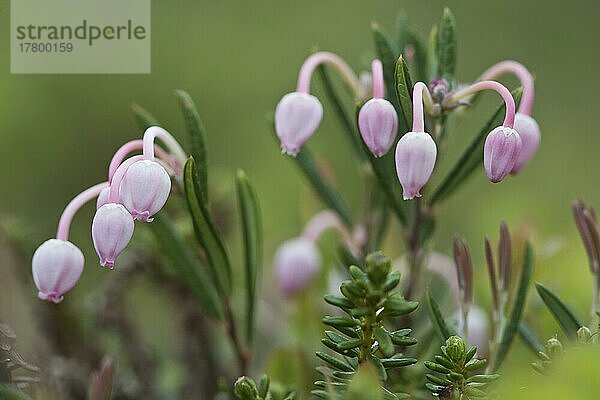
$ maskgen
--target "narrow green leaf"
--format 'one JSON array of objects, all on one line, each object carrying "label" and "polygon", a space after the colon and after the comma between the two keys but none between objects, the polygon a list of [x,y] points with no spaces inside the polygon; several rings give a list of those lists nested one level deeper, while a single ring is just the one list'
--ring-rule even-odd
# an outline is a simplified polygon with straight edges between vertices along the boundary
[{"label": "narrow green leaf", "polygon": [[342,96],[333,84],[330,73],[327,67],[321,64],[317,69],[322,81],[324,91],[327,98],[333,107],[334,112],[342,126],[344,134],[350,143],[356,155],[361,161],[366,158],[361,144],[361,139],[351,116],[351,113],[348,112],[348,108],[344,106],[344,102]]},{"label": "narrow green leaf", "polygon": [[[462,154],[443,180],[435,189],[431,197],[430,204],[432,205],[448,197],[468,179],[478,167],[482,167],[483,159],[483,148],[486,136],[491,130],[502,123],[504,107],[503,101]],[[518,88],[511,92],[517,104],[520,100],[522,92],[522,88]]]},{"label": "narrow green leaf", "polygon": [[211,272],[218,292],[224,297],[228,297],[231,292],[231,268],[224,244],[220,237],[207,209],[201,199],[201,195],[197,192],[198,184],[194,172],[195,164],[194,160],[191,156],[186,163],[184,169],[184,186],[187,202],[191,215],[195,233],[198,240],[205,250],[208,258]]},{"label": "narrow green leaf", "polygon": [[430,318],[439,337],[442,342],[444,342],[451,336],[456,335],[456,332],[450,327],[446,323],[437,302],[429,290],[427,294],[428,305],[428,309]]},{"label": "narrow green leaf", "polygon": [[412,94],[413,86],[408,67],[402,55],[398,59],[395,65],[395,90],[399,106],[399,115],[401,120],[403,120],[403,125],[399,123],[399,132],[408,132],[412,130]]},{"label": "narrow green leaf", "polygon": [[428,81],[437,76],[439,62],[438,57],[437,42],[438,44],[438,31],[437,26],[434,25],[431,30],[428,38],[427,47],[427,75]]},{"label": "narrow green leaf", "polygon": [[374,330],[374,337],[377,341],[379,345],[379,348],[386,357],[391,357],[395,354],[394,346],[391,339],[389,334],[381,327],[376,327]]},{"label": "narrow green leaf", "polygon": [[160,246],[161,252],[165,257],[170,265],[177,271],[182,281],[188,288],[201,305],[208,315],[218,320],[223,320],[223,312],[222,305],[211,278],[208,273],[208,268],[200,263],[198,258],[175,227],[173,223],[165,212],[162,211],[154,216],[154,220],[151,224],[147,224],[154,236],[158,245]]},{"label": "narrow green leaf", "polygon": [[398,98],[394,96],[395,90],[394,86],[395,78],[395,66],[399,51],[396,46],[396,45],[391,39],[386,31],[376,23],[372,23],[372,29],[373,35],[377,57],[379,58],[383,65],[383,74],[385,83],[386,99],[392,103],[398,112],[400,111],[399,107]]},{"label": "narrow green leaf", "polygon": [[452,89],[455,85],[456,79],[455,79],[457,44],[456,22],[454,17],[449,8],[445,8],[443,14],[438,33],[437,51],[438,55],[438,76],[448,80]]},{"label": "narrow green leaf", "polygon": [[534,264],[533,250],[529,241],[526,245],[519,284],[513,306],[501,335],[501,339],[497,350],[492,371],[497,371],[504,360],[518,331],[518,330],[525,304],[530,281],[532,276]]},{"label": "narrow green leaf", "polygon": [[525,324],[522,320],[519,326],[519,333],[522,340],[533,353],[536,357],[539,352],[544,351],[544,346],[533,330]]},{"label": "narrow green leaf", "polygon": [[305,146],[299,153],[295,159],[297,164],[308,180],[311,184],[315,192],[328,207],[335,211],[347,227],[352,227],[352,218],[347,206],[337,191],[324,179],[323,175],[317,166],[313,155]]},{"label": "narrow green leaf", "polygon": [[175,93],[179,101],[184,117],[186,128],[190,137],[191,149],[191,154],[195,161],[195,167],[194,172],[198,186],[198,190],[205,205],[205,207],[208,202],[209,193],[208,188],[208,168],[207,141],[206,132],[201,119],[198,113],[195,105],[190,95],[186,92],[182,90],[176,90]]},{"label": "narrow green leaf", "polygon": [[539,283],[535,284],[537,291],[544,303],[561,327],[563,331],[571,340],[575,340],[577,337],[577,330],[582,327],[582,325],[575,316],[574,314],[562,300],[553,292],[548,288]]},{"label": "narrow green leaf", "polygon": [[337,358],[326,353],[320,352],[316,352],[317,357],[329,364],[332,367],[338,370],[346,372],[351,372],[355,370],[349,365],[345,362]]},{"label": "narrow green leaf", "polygon": [[138,104],[134,102],[131,106],[132,111],[141,129],[144,130],[151,126],[158,126],[159,124],[158,120],[147,110]]},{"label": "narrow green leaf", "polygon": [[238,170],[236,178],[236,185],[238,197],[244,243],[246,282],[246,338],[249,345],[252,342],[254,330],[256,295],[256,288],[262,262],[262,233],[260,212],[259,205],[255,192],[246,175],[242,170]]}]

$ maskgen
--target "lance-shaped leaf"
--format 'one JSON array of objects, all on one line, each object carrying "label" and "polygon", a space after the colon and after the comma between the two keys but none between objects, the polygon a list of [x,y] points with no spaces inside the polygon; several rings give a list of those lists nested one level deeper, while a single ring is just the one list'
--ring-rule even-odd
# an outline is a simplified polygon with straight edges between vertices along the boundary
[{"label": "lance-shaped leaf", "polygon": [[318,67],[318,72],[321,78],[323,85],[323,89],[327,98],[333,107],[334,112],[342,126],[344,134],[350,143],[355,153],[360,160],[364,160],[366,158],[361,144],[362,141],[357,131],[351,115],[348,111],[347,107],[344,106],[344,102],[340,93],[335,87],[332,81],[330,73],[327,67],[323,65]]},{"label": "lance-shaped leaf", "polygon": [[199,185],[196,174],[194,173],[195,163],[193,157],[190,157],[186,163],[184,169],[184,186],[187,202],[192,219],[196,236],[198,240],[205,250],[209,261],[210,268],[218,293],[223,297],[228,297],[231,292],[231,268],[224,244],[218,233],[207,208],[205,207],[198,189]]},{"label": "lance-shaped leaf", "polygon": [[454,87],[455,79],[457,44],[456,23],[453,15],[449,8],[445,8],[443,14],[441,22],[439,26],[437,46],[438,62],[438,76],[444,78],[450,83],[451,87]]},{"label": "lance-shaped leaf", "polygon": [[[412,92],[413,86],[412,81],[408,67],[402,55],[398,59],[395,66],[395,90],[399,106],[399,128],[398,128],[401,135],[412,130]],[[400,123],[403,120],[403,124]]]},{"label": "lance-shaped leaf", "polygon": [[140,128],[144,130],[151,126],[158,126],[159,124],[158,120],[147,110],[138,104],[134,102],[131,106],[132,111]]},{"label": "lance-shaped leaf", "polygon": [[434,25],[431,30],[428,38],[427,45],[427,78],[431,79],[435,77],[439,77],[438,72],[438,66],[439,62],[438,57],[438,28]]},{"label": "lance-shaped leaf", "polygon": [[563,331],[571,340],[575,340],[577,337],[577,330],[583,326],[579,321],[574,314],[560,298],[548,288],[539,283],[535,284],[537,291],[544,303],[561,327]]},{"label": "lance-shaped leaf", "polygon": [[190,137],[191,149],[191,154],[195,161],[195,165],[194,174],[197,176],[198,188],[205,206],[208,202],[208,169],[207,142],[206,131],[192,99],[188,93],[182,90],[174,91],[179,101],[184,117],[186,128]]},{"label": "lance-shaped leaf", "polygon": [[255,192],[246,175],[243,171],[239,170],[236,179],[236,185],[238,197],[244,243],[245,266],[246,278],[246,339],[249,345],[253,339],[255,316],[256,292],[256,288],[262,262],[262,234],[260,213],[258,201]]},{"label": "lance-shaped leaf", "polygon": [[406,47],[410,46],[414,53],[414,63],[417,67],[412,71],[416,73],[416,81],[428,81],[427,65],[428,63],[427,58],[427,54],[426,45],[423,40],[418,33],[410,29],[406,30]]},{"label": "lance-shaped leaf", "polygon": [[530,281],[533,271],[534,260],[533,257],[533,251],[530,243],[526,243],[522,269],[518,287],[512,308],[500,337],[501,338],[497,349],[492,371],[498,370],[505,358],[512,344],[515,337],[518,332],[525,304]]},{"label": "lance-shaped leaf", "polygon": [[439,305],[435,299],[430,291],[428,291],[427,295],[429,315],[436,332],[443,343],[450,337],[456,335],[456,333],[452,327],[448,326],[440,310]]},{"label": "lance-shaped leaf", "polygon": [[[483,171],[483,148],[486,136],[492,129],[501,124],[503,118],[504,102],[501,104],[468,146],[442,181],[435,189],[431,197],[430,205],[432,205],[448,197],[462,185],[472,174],[479,166]],[[522,92],[522,88],[517,88],[512,93],[516,103],[519,103]]]},{"label": "lance-shaped leaf", "polygon": [[395,65],[399,52],[395,44],[384,29],[376,23],[372,23],[372,29],[373,35],[377,57],[379,58],[383,65],[383,74],[385,83],[386,99],[392,103],[398,112],[400,112],[398,100],[395,96],[395,89],[394,85],[395,77]]},{"label": "lance-shaped leaf", "polygon": [[522,340],[533,353],[534,355],[538,356],[539,353],[544,351],[544,346],[533,330],[524,322],[522,320],[519,326],[519,334]]},{"label": "lance-shaped leaf", "polygon": [[219,297],[217,293],[213,282],[206,266],[201,264],[198,258],[194,253],[188,244],[177,230],[173,223],[165,212],[163,210],[154,216],[154,221],[148,225],[156,239],[157,243],[168,262],[178,273],[182,281],[201,305],[208,315],[218,320],[223,320],[223,311]]}]

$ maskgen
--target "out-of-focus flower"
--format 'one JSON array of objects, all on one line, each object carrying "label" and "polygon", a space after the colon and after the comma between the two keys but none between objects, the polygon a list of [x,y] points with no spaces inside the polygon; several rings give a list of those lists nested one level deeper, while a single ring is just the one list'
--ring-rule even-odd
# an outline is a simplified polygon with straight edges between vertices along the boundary
[{"label": "out-of-focus flower", "polygon": [[275,267],[277,269],[278,281],[280,289],[285,297],[291,297],[304,289],[312,280],[318,272],[321,266],[321,257],[318,249],[316,245],[313,241],[302,237],[292,239],[288,240],[281,244],[276,253],[274,261]]}]

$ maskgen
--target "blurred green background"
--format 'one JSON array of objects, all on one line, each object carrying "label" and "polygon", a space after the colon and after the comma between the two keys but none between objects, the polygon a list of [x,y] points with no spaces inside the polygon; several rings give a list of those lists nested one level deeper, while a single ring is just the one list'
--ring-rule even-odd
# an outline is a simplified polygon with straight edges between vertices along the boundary
[{"label": "blurred green background", "polygon": [[[443,208],[434,242],[437,249],[448,251],[452,234],[458,232],[468,240],[473,251],[481,286],[486,284],[482,262],[484,234],[496,239],[499,222],[505,219],[515,232],[521,229],[532,235],[537,251],[536,277],[568,299],[580,317],[587,317],[591,290],[586,257],[571,219],[570,202],[579,196],[600,207],[600,187],[597,183],[599,137],[595,132],[600,84],[596,78],[600,69],[598,1],[584,0],[567,3],[560,1],[342,1],[152,1],[152,73],[148,75],[11,75],[9,55],[9,1],[0,0],[0,174],[0,219],[18,217],[31,226],[29,239],[38,244],[53,234],[61,210],[74,193],[104,179],[111,153],[123,142],[141,135],[128,107],[135,101],[152,111],[166,127],[185,142],[183,123],[173,90],[186,89],[194,98],[208,131],[212,186],[219,192],[228,192],[236,167],[244,168],[256,186],[262,206],[266,244],[264,281],[273,282],[270,259],[275,248],[284,239],[296,235],[306,220],[320,208],[292,163],[280,154],[265,118],[282,95],[294,89],[298,68],[314,46],[339,53],[357,70],[364,69],[373,52],[370,23],[375,21],[392,31],[398,10],[405,10],[411,23],[424,36],[439,19],[443,6],[450,6],[456,17],[459,31],[458,78],[468,82],[493,63],[507,58],[521,61],[537,76],[534,115],[541,126],[543,138],[539,153],[522,174],[499,185],[489,184],[482,170]],[[333,167],[336,184],[356,210],[362,188],[351,153],[326,106],[324,122],[308,146]],[[90,206],[75,221],[72,240],[81,246],[87,257],[87,272],[95,269],[96,263],[89,236]],[[11,292],[10,287],[0,295],[0,315],[17,320],[26,319],[14,312],[22,299],[36,294]],[[458,156],[460,143],[474,135],[488,111],[483,111],[480,120],[475,114],[460,123],[450,158]],[[85,272],[84,288],[102,279],[102,274]],[[491,110],[498,100],[488,94],[478,109]],[[557,328],[549,323],[542,333],[550,337]],[[534,307],[538,297],[532,290],[529,301]],[[401,252],[390,243],[389,251],[396,256]],[[546,310],[539,316],[549,320]]]}]

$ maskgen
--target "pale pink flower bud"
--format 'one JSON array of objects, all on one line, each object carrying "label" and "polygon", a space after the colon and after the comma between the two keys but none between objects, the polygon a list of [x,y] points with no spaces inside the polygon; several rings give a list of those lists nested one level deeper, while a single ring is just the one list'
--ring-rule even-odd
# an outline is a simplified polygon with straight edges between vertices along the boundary
[{"label": "pale pink flower bud", "polygon": [[323,115],[323,107],[317,98],[307,93],[299,92],[295,92],[284,95],[278,104],[275,111],[275,128],[278,138],[280,139],[282,151],[292,156],[296,156],[300,150],[301,146],[311,137],[318,127]]},{"label": "pale pink flower bud", "polygon": [[521,139],[522,145],[519,155],[510,173],[514,175],[520,172],[531,159],[537,150],[541,140],[540,128],[535,120],[529,115],[518,112],[515,117],[514,129],[517,131]]},{"label": "pale pink flower bud", "polygon": [[360,133],[365,143],[375,157],[380,157],[384,155],[388,152],[394,141],[397,132],[398,118],[395,110],[392,104],[388,101],[382,98],[373,98],[366,102],[360,110],[358,118],[358,122]]},{"label": "pale pink flower bud", "polygon": [[109,188],[108,186],[103,189],[100,192],[97,198],[96,205],[96,209],[100,208],[102,206],[109,203],[109,199],[110,187]]},{"label": "pale pink flower bud", "polygon": [[314,242],[302,237],[287,240],[280,246],[276,253],[274,263],[278,273],[279,286],[284,296],[291,297],[304,289],[314,278],[321,266],[321,257],[318,249]]},{"label": "pale pink flower bud", "polygon": [[148,160],[141,160],[134,163],[128,168],[120,185],[120,196],[123,204],[135,219],[145,222],[151,222],[153,215],[159,212],[166,202],[170,193],[171,187],[171,181],[169,176],[165,169],[157,162]]},{"label": "pale pink flower bud", "polygon": [[499,126],[490,132],[486,139],[484,147],[484,166],[488,177],[491,182],[497,183],[503,180],[512,170],[518,157],[522,145],[520,136],[515,129],[504,126]]},{"label": "pale pink flower bud", "polygon": [[134,221],[131,215],[123,205],[115,203],[110,203],[102,206],[97,210],[92,223],[92,236],[95,248],[100,260],[100,264],[104,267],[113,268],[116,257],[120,254],[130,241],[134,230]]},{"label": "pale pink flower bud", "polygon": [[408,132],[398,141],[395,154],[396,167],[398,178],[403,188],[403,199],[408,200],[417,197],[422,197],[420,191],[428,181],[433,171],[437,155],[437,148],[435,143],[431,136],[425,132]]},{"label": "pale pink flower bud", "polygon": [[84,257],[80,249],[68,241],[56,239],[51,239],[46,241],[38,247],[33,256],[32,263],[32,273],[35,284],[39,291],[37,296],[43,300],[51,301],[55,303],[62,301],[64,294],[75,286],[81,275],[84,265]]}]

